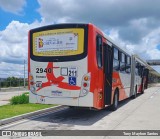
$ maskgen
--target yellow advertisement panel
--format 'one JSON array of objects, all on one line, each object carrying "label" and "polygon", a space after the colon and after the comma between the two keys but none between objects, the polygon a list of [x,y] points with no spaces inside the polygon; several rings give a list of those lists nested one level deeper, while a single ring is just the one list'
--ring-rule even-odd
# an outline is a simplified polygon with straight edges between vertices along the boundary
[{"label": "yellow advertisement panel", "polygon": [[38,56],[65,56],[82,54],[84,50],[84,29],[80,29],[70,28],[68,29],[60,29],[50,30],[33,33],[33,55]]}]

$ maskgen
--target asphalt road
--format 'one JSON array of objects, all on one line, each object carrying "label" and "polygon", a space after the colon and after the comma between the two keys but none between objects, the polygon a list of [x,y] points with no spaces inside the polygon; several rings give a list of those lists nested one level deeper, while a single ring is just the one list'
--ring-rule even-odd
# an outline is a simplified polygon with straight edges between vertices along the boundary
[{"label": "asphalt road", "polygon": [[[46,114],[46,115],[36,118],[31,119],[27,119],[10,124],[8,125],[2,126],[1,125],[0,130],[6,129],[4,130],[160,130],[160,86],[156,86],[151,88],[146,89],[144,94],[140,95],[135,99],[128,99],[124,101],[121,102],[118,109],[117,110],[113,112],[108,110],[108,108],[103,110],[98,111],[79,109],[74,109],[66,108],[63,110],[59,111],[55,113]],[[109,138],[117,138],[115,137],[94,137],[97,138],[104,138],[102,139]],[[151,137],[144,137],[145,139],[148,138],[148,139],[153,138]],[[153,137],[154,138],[160,138],[160,137]],[[125,137],[120,137],[123,138]],[[133,137],[128,137],[131,138]]]}]

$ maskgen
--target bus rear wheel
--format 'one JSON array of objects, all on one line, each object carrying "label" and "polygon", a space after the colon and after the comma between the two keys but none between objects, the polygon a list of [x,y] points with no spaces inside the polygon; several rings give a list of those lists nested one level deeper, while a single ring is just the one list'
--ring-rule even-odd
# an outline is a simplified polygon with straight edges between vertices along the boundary
[{"label": "bus rear wheel", "polygon": [[67,106],[71,109],[75,109],[75,106]]},{"label": "bus rear wheel", "polygon": [[136,85],[134,93],[132,97],[134,100],[137,96],[137,87]]},{"label": "bus rear wheel", "polygon": [[117,110],[118,106],[119,96],[118,95],[118,91],[115,91],[113,102],[113,104],[111,106],[111,110],[113,111]]},{"label": "bus rear wheel", "polygon": [[142,84],[142,87],[141,94],[145,93],[144,92],[144,84]]}]

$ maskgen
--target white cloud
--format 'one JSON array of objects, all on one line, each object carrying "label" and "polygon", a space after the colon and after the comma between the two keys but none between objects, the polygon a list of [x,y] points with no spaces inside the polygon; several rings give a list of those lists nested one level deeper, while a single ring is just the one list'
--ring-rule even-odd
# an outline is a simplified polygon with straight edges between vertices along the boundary
[{"label": "white cloud", "polygon": [[26,0],[0,0],[0,8],[1,8],[5,11],[10,12],[16,14],[18,14],[23,11],[23,8],[26,4]]},{"label": "white cloud", "polygon": [[132,53],[138,54],[139,55],[146,60],[153,59],[160,59],[160,49],[159,51],[156,47],[158,43],[159,45],[160,41],[160,27],[158,28],[157,28],[151,31],[142,38],[141,37],[141,42],[136,44],[134,42],[134,44],[130,42],[127,39],[126,41],[122,40],[118,32],[118,30],[112,30],[111,29],[110,34],[109,36],[114,40],[123,48],[127,50]]},{"label": "white cloud", "polygon": [[[6,63],[15,63],[20,65],[18,66],[23,66],[23,60],[27,59],[28,37],[28,33],[29,29],[48,24],[70,22],[74,23],[77,22],[93,23],[109,35],[114,41],[118,43],[125,49],[131,52],[138,54],[145,59],[149,59],[160,58],[160,51],[156,47],[160,42],[160,7],[159,9],[160,1],[158,0],[148,0],[146,3],[146,0],[134,0],[130,1],[124,0],[119,1],[115,0],[77,0],[38,0],[40,7],[38,11],[41,15],[41,22],[36,21],[31,24],[25,23],[21,23],[18,21],[13,21],[7,26],[5,30],[0,31],[0,46],[1,50],[0,53],[1,57],[0,62],[0,66],[6,66]],[[2,9],[16,14],[22,12],[26,2],[25,0],[16,0],[12,1],[6,0],[0,0],[0,6]],[[17,67],[11,64],[12,69],[17,68]]]},{"label": "white cloud", "polygon": [[25,59],[27,62],[28,50],[28,31],[33,28],[44,25],[45,23],[42,19],[42,22],[40,22],[36,21],[31,24],[25,23],[21,23],[18,21],[13,21],[7,26],[5,30],[1,31],[0,32],[0,49],[1,47],[0,56],[1,56],[0,61],[0,70],[1,74],[0,77],[2,77],[2,73],[5,77],[9,75],[16,76],[21,76],[23,73],[22,69],[24,61]]},{"label": "white cloud", "polygon": [[[11,63],[1,62],[0,65],[0,78],[11,77],[11,76],[18,77],[23,77],[24,75],[24,65],[23,64],[19,64]],[[25,64],[26,68],[25,69],[25,75],[27,78],[27,64]]]},{"label": "white cloud", "polygon": [[145,1],[147,0],[140,0],[142,1],[136,0],[129,0],[131,1],[125,0],[118,1],[116,0],[66,0],[38,0],[40,6],[39,10],[38,10],[42,17],[43,17],[48,21],[57,22],[65,18],[65,22],[90,22],[94,23],[99,26],[112,26],[110,27],[117,26],[122,26],[126,25],[129,21],[135,19],[152,17],[155,18],[160,17],[159,13],[160,11],[159,7],[160,3],[160,1],[158,0],[154,0],[154,2],[151,0]]},{"label": "white cloud", "polygon": [[38,0],[40,7],[38,10],[41,15],[46,22],[58,23],[71,22],[83,22],[87,23],[90,22],[94,24],[100,28],[105,32],[106,31],[115,42],[118,42],[123,48],[127,49],[131,52],[136,53],[146,59],[152,59],[156,56],[157,59],[160,51],[156,47],[160,42],[160,13],[159,15],[160,10],[159,6],[160,2],[159,0],[152,1],[152,0],[145,1],[147,0],[130,0],[132,1],[124,0],[119,1],[115,0],[99,0],[101,1],[93,0],[54,0]]},{"label": "white cloud", "polygon": [[26,35],[29,29],[29,25],[26,23],[21,23],[17,21],[12,21],[6,28],[6,29],[0,32],[0,39],[1,37],[0,45],[1,49],[0,53],[3,61],[8,62],[13,60],[11,59],[18,61],[23,57],[27,57],[27,39],[28,41],[27,35]]},{"label": "white cloud", "polygon": [[[118,32],[118,30],[112,29],[114,30],[110,30],[109,36],[114,40],[124,49],[131,53],[133,53],[137,54],[142,58],[145,60],[155,59],[159,59],[160,61],[160,50],[156,48],[157,44],[160,44],[160,27],[158,28],[157,28],[151,31],[142,38],[140,43],[136,44],[133,44],[128,41],[123,41],[125,40],[120,39]],[[154,69],[160,73],[160,66],[152,66]]]}]

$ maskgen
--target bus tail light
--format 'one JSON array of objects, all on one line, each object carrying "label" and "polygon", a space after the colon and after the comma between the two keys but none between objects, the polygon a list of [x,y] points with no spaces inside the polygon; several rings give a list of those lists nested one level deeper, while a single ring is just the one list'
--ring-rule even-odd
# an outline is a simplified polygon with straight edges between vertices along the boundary
[{"label": "bus tail light", "polygon": [[30,73],[29,80],[32,81],[33,79],[33,77]]},{"label": "bus tail light", "polygon": [[29,82],[32,87],[35,83],[34,84],[34,79],[32,75],[30,75],[29,78]]},{"label": "bus tail light", "polygon": [[89,80],[89,76],[85,76],[84,79],[84,81],[88,81]]},{"label": "bus tail light", "polygon": [[90,73],[86,74],[85,74],[82,79],[82,82],[80,96],[83,97],[81,96],[86,96],[90,90]]},{"label": "bus tail light", "polygon": [[83,87],[87,87],[87,83],[85,81],[83,84]]}]

